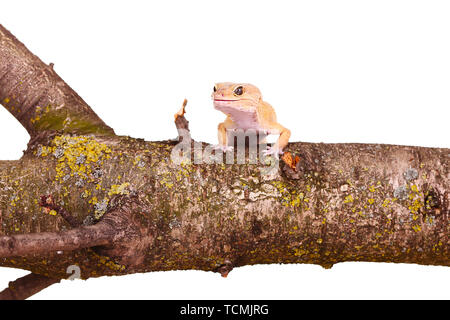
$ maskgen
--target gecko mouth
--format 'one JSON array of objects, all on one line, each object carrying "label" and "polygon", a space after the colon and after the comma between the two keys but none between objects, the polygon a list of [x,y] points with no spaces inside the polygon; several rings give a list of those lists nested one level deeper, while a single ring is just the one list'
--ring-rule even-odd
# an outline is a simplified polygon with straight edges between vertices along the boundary
[{"label": "gecko mouth", "polygon": [[249,99],[214,99],[214,105],[215,109],[219,110],[226,113],[228,109],[229,110],[245,110],[250,107],[251,107],[252,101]]}]

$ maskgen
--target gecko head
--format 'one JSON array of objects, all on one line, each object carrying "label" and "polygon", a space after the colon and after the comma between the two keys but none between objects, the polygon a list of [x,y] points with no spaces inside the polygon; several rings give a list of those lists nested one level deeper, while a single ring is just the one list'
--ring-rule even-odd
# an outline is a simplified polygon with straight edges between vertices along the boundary
[{"label": "gecko head", "polygon": [[212,98],[214,102],[214,107],[219,110],[225,112],[225,110],[232,108],[233,109],[237,109],[245,111],[248,110],[254,110],[258,105],[262,99],[261,91],[255,86],[247,83],[237,83],[225,82],[223,83],[216,83],[213,89]]}]

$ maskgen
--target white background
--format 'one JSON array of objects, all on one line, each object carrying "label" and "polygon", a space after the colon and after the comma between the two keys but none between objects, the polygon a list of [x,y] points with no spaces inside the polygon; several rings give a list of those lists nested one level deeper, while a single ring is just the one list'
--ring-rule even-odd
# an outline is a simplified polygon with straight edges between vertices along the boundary
[{"label": "white background", "polygon": [[[211,1],[3,1],[0,5],[0,22],[46,63],[55,62],[55,70],[117,133],[152,140],[161,140],[176,137],[173,118],[184,98],[188,98],[187,116],[195,139],[216,144],[216,126],[225,116],[213,109],[210,96],[214,81],[251,82],[260,88],[266,101],[275,107],[280,123],[292,130],[291,141],[385,143],[449,148],[450,62],[450,3],[446,1],[233,1]],[[399,264],[365,263],[344,263],[327,270],[311,265],[277,265],[246,267],[233,270],[226,280],[217,274],[195,271],[164,272],[63,282],[35,295],[35,299],[127,298],[150,299],[213,299],[386,298],[449,298],[450,277],[449,268]],[[28,140],[27,133],[5,109],[0,107],[0,159],[18,159]],[[0,267],[0,287],[27,272]]]}]

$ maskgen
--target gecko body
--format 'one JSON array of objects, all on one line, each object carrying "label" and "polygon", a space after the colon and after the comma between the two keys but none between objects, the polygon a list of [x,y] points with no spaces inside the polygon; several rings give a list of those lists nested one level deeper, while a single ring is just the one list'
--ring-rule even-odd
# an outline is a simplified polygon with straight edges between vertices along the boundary
[{"label": "gecko body", "polygon": [[227,115],[226,120],[218,125],[218,136],[219,144],[216,146],[224,151],[234,150],[229,144],[229,131],[238,129],[245,130],[252,129],[258,131],[261,137],[272,134],[280,135],[276,143],[263,152],[266,155],[272,154],[276,156],[283,153],[283,149],[287,146],[290,135],[290,131],[277,122],[277,118],[274,110],[272,106],[263,100],[260,90],[256,86],[246,83],[238,84],[236,83],[227,82],[223,83],[217,83],[214,87],[212,97],[215,109],[219,110]]}]

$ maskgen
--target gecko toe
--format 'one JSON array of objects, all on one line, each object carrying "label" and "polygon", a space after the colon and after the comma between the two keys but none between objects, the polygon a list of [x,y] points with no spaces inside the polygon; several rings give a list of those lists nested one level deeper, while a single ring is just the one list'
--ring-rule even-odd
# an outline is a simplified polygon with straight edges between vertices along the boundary
[{"label": "gecko toe", "polygon": [[277,147],[267,147],[267,150],[262,151],[262,154],[265,156],[273,155],[274,157],[278,159],[280,154],[281,156],[284,152]]}]

